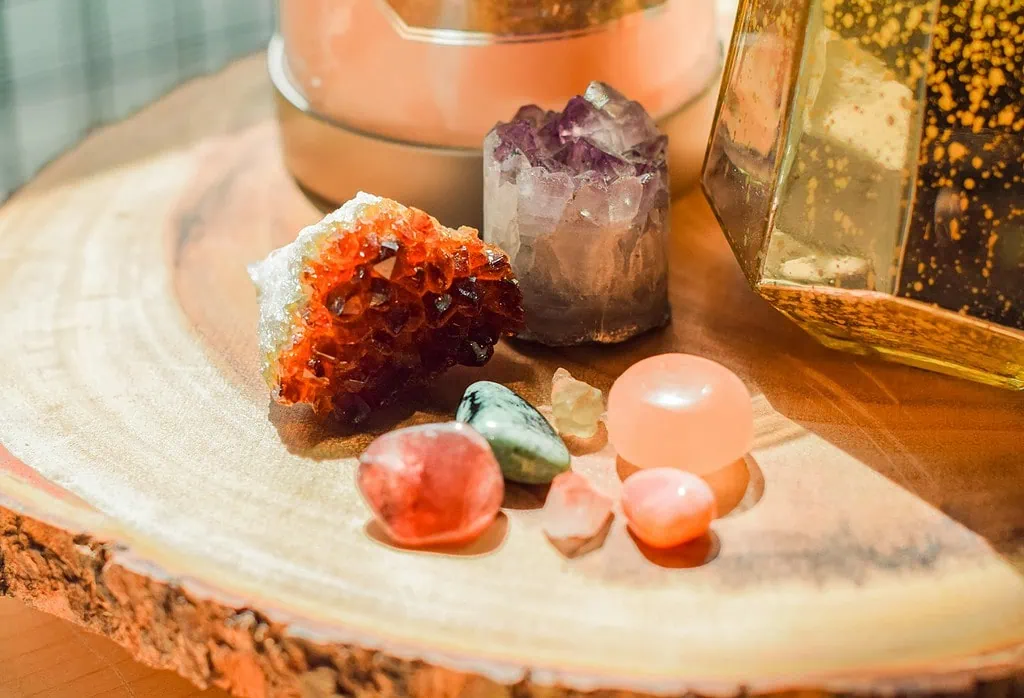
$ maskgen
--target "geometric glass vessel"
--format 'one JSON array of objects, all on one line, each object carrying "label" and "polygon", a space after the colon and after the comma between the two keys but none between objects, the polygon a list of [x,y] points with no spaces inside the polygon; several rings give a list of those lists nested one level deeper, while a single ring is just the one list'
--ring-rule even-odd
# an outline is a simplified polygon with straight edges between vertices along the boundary
[{"label": "geometric glass vessel", "polygon": [[702,179],[704,190],[749,282],[758,293],[826,345],[1020,390],[1024,389],[1024,3],[1019,0],[741,0]]}]

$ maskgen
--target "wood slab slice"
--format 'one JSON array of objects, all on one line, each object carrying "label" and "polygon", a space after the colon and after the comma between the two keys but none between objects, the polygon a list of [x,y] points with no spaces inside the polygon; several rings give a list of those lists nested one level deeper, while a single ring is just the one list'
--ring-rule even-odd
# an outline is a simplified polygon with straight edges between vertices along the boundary
[{"label": "wood slab slice", "polygon": [[[274,406],[257,373],[255,297],[244,268],[320,216],[282,169],[264,69],[256,58],[186,86],[122,124],[98,131],[0,208],[0,356],[0,441],[0,591],[111,637],[142,661],[245,696],[555,696],[575,693],[732,695],[798,689],[851,692],[1013,690],[1024,666],[1024,452],[1021,448],[1024,396],[829,352],[750,293],[699,193],[674,204],[672,247],[672,326],[621,346],[556,351],[506,342],[485,369],[455,369],[434,387],[371,422],[366,433],[340,433],[315,422],[306,409]],[[601,549],[567,560],[544,539],[538,515],[544,491],[511,486],[501,521],[468,549],[432,551],[397,550],[380,537],[353,485],[354,458],[373,435],[398,425],[450,418],[464,387],[476,379],[500,380],[544,406],[555,367],[561,366],[606,390],[621,371],[641,357],[667,351],[702,353],[734,369],[753,391],[758,439],[752,457],[719,475],[715,485],[727,516],[715,523],[713,539],[662,555],[638,546],[617,520]],[[613,495],[628,467],[602,439],[575,447],[577,466]]]}]

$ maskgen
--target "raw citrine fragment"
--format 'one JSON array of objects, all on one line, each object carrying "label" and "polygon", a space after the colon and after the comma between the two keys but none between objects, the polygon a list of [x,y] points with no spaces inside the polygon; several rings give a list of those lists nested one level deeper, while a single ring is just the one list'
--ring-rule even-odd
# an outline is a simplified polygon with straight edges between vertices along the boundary
[{"label": "raw citrine fragment", "polygon": [[302,230],[296,240],[248,268],[260,301],[259,334],[264,376],[276,400],[284,404],[309,403],[318,414],[334,410],[354,419],[390,402],[405,391],[424,384],[456,364],[479,366],[489,361],[498,338],[516,333],[523,321],[520,290],[505,253],[482,242],[473,228],[448,229],[424,212],[378,197],[362,193],[322,220]]},{"label": "raw citrine fragment", "polygon": [[565,368],[558,368],[553,376],[551,398],[554,423],[559,433],[586,439],[593,437],[598,431],[600,418],[604,410],[603,396],[600,390],[575,378]]}]

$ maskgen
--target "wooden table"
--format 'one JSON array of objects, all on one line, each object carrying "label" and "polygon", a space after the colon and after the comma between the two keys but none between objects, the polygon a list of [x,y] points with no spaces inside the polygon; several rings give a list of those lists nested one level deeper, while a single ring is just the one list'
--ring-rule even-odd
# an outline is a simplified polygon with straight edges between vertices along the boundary
[{"label": "wooden table", "polygon": [[0,598],[0,698],[226,698],[227,694],[218,689],[198,690],[184,679],[170,672],[155,670],[132,660],[126,652],[111,641],[47,614],[32,609],[13,599]]}]

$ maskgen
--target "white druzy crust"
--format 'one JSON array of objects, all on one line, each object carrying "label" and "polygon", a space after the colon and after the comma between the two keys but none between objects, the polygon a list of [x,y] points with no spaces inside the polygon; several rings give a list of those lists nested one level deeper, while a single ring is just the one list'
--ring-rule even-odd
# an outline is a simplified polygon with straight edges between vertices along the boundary
[{"label": "white druzy crust", "polygon": [[275,357],[293,345],[297,338],[298,328],[295,321],[308,301],[300,284],[301,272],[310,262],[316,260],[326,245],[351,231],[367,207],[378,203],[383,199],[360,191],[355,197],[316,223],[302,229],[294,241],[269,253],[265,259],[248,266],[248,273],[257,290],[259,309],[258,333],[262,372],[269,386],[275,391],[279,388]]}]

